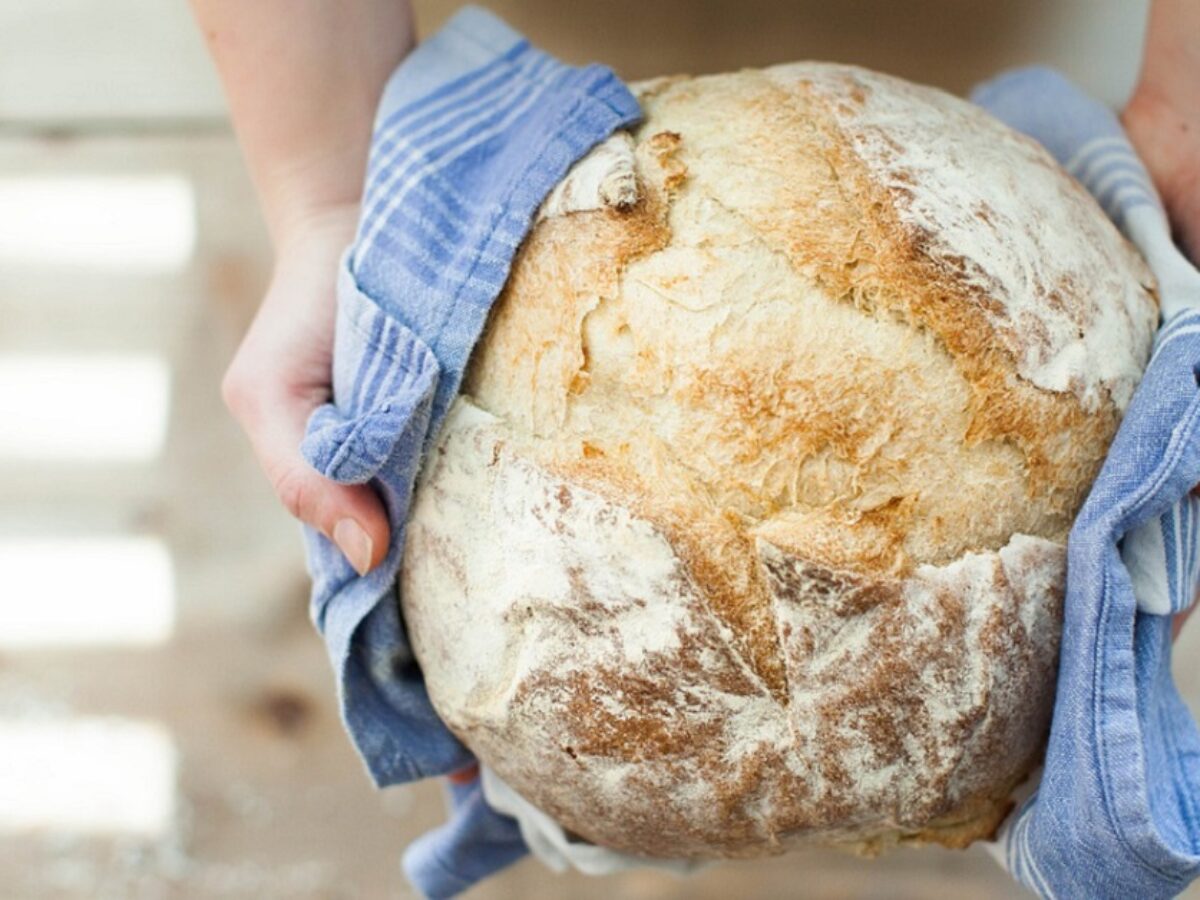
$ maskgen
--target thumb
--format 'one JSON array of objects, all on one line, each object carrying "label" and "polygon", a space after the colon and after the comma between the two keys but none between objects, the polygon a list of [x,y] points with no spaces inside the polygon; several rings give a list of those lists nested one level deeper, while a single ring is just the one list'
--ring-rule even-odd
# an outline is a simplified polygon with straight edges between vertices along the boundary
[{"label": "thumb", "polygon": [[334,543],[358,573],[364,575],[380,563],[387,552],[390,530],[382,503],[369,485],[342,485],[325,478],[296,453],[268,470],[277,496],[293,516],[317,529]]},{"label": "thumb", "polygon": [[287,401],[255,404],[254,413],[239,416],[256,454],[280,501],[294,517],[317,529],[335,544],[359,574],[364,575],[380,563],[388,551],[390,527],[382,501],[370,485],[344,485],[328,479],[309,465],[300,452],[306,422],[311,411],[311,403],[293,398]]}]

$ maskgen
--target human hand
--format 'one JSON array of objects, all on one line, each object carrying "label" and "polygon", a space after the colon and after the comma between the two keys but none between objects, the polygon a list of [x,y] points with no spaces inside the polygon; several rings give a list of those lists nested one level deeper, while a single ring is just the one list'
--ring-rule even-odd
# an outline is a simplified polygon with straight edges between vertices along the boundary
[{"label": "human hand", "polygon": [[[1165,206],[1176,240],[1192,261],[1200,261],[1200,86],[1185,78],[1180,84],[1162,83],[1154,66],[1147,65],[1139,83],[1121,115],[1123,125],[1140,157],[1144,163]],[[1195,604],[1174,617],[1172,638],[1176,640],[1184,624],[1195,608]],[[1200,72],[1200,48],[1197,48],[1196,72]],[[1199,485],[1193,491],[1200,492]]]},{"label": "human hand", "polygon": [[[1143,62],[1137,85],[1121,115],[1123,125],[1163,201],[1177,242],[1193,262],[1200,262],[1200,39],[1200,4],[1192,0],[1153,0],[1147,29]],[[1175,617],[1172,636],[1176,636],[1194,606]]]},{"label": "human hand", "polygon": [[[1186,79],[1181,84],[1161,83],[1154,66],[1148,66],[1121,115],[1123,125],[1161,196],[1177,241],[1192,261],[1200,261],[1200,86]],[[1172,628],[1172,638],[1176,640],[1184,624],[1195,608],[1195,604],[1174,617]],[[1196,71],[1200,72],[1200,48],[1197,48]],[[1200,492],[1198,485],[1193,492]]]},{"label": "human hand", "polygon": [[322,476],[301,456],[300,447],[309,414],[330,397],[335,311],[335,284],[340,255],[353,237],[358,213],[357,202],[312,213],[293,225],[279,244],[272,280],[258,312],[225,375],[221,388],[226,405],[249,437],[255,453],[282,504],[294,515],[331,539],[361,575],[382,561],[388,547],[389,525],[381,500],[369,485],[341,485]]},{"label": "human hand", "polygon": [[308,466],[299,449],[309,413],[330,396],[336,274],[340,253],[353,237],[375,110],[387,78],[414,44],[414,31],[409,0],[360,0],[345,5],[312,0],[190,0],[226,91],[231,115],[277,253],[274,274],[260,310],[226,374],[222,388],[227,405],[247,433],[262,466],[286,508],[334,541],[359,573],[371,569],[387,554],[389,527],[382,503],[370,487],[337,485]]}]

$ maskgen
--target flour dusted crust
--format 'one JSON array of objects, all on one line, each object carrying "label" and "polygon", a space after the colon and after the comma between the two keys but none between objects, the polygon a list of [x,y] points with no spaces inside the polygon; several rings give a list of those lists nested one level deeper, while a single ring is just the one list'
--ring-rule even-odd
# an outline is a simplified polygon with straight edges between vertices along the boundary
[{"label": "flour dusted crust", "polygon": [[400,590],[407,624],[435,706],[451,728],[512,787],[584,839],[656,857],[756,857],[802,843],[847,844],[869,852],[906,840],[961,846],[991,833],[1007,812],[1009,793],[1038,760],[1050,716],[1062,599],[1065,536],[1145,364],[1157,313],[1148,271],[1088,196],[1037,147],[969,105],[939,92],[847,66],[803,64],[728,75],[660,80],[640,86],[645,124],[604,144],[552,193],[523,247],[438,444],[424,466],[411,513]]}]

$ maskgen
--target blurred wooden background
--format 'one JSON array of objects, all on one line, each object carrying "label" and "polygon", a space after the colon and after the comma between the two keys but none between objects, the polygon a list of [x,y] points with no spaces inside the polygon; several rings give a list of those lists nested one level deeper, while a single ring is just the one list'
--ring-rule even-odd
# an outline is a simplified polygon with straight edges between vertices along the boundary
[{"label": "blurred wooden background", "polygon": [[[326,659],[306,619],[307,586],[296,526],[281,513],[218,397],[218,379],[266,284],[269,250],[216,84],[184,3],[159,0],[0,0],[0,417],[0,560],[16,561],[0,582],[0,897],[407,897],[396,861],[405,842],[442,819],[440,789],[432,783],[374,793],[340,729]],[[629,78],[819,58],[863,64],[960,91],[1000,68],[1037,61],[1055,63],[1112,104],[1124,99],[1136,73],[1146,0],[846,0],[837,4],[812,0],[498,0],[491,7],[547,49],[573,62],[605,61]],[[642,872],[601,880],[551,874],[527,861],[470,894],[478,898],[843,898],[1010,897],[1014,886],[979,850],[903,852],[872,863],[826,852],[712,869],[688,881]],[[89,433],[71,435],[98,402],[150,428],[146,453],[102,453]],[[162,380],[162,410],[139,382],[94,394],[124,360],[142,360]],[[154,577],[93,568],[98,548],[125,547]],[[446,0],[415,0],[420,30],[429,33],[460,5]],[[22,611],[61,609],[79,628],[54,631]],[[56,459],[28,451],[39,427],[62,439]],[[1190,662],[1179,670],[1191,701],[1200,699],[1200,672]],[[66,359],[81,381],[65,387],[45,373]],[[54,399],[35,414],[17,401],[27,394]],[[1192,628],[1179,657],[1195,659],[1200,627]]]}]

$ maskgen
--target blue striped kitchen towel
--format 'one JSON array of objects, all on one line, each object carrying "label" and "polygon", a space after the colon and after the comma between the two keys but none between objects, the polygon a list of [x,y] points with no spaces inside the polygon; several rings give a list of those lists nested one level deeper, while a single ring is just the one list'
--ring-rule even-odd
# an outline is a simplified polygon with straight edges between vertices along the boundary
[{"label": "blue striped kitchen towel", "polygon": [[1197,586],[1197,501],[1190,491],[1200,478],[1200,277],[1172,243],[1168,223],[1146,173],[1113,114],[1053,71],[1036,68],[1006,74],[980,87],[972,98],[1007,123],[1039,141],[1092,192],[1110,217],[1141,250],[1157,277],[1165,322],[1156,339],[1151,361],[1102,469],[1074,525],[1068,546],[1068,578],[1057,692],[1050,739],[1041,779],[998,835],[997,855],[1020,884],[1047,898],[1151,898],[1175,896],[1200,874],[1200,733],[1176,689],[1170,672],[1172,615],[1191,605]]},{"label": "blue striped kitchen towel", "polygon": [[[459,387],[465,366],[539,204],[575,161],[617,129],[635,122],[641,113],[633,96],[608,68],[564,66],[483,10],[467,7],[409,56],[389,79],[377,113],[357,237],[339,271],[332,402],[313,412],[302,450],[314,468],[338,482],[373,484],[383,499],[394,531],[383,564],[360,578],[331,543],[313,529],[306,529],[307,564],[313,581],[312,616],[326,643],[337,677],[343,720],[374,781],[381,786],[449,773],[467,766],[473,758],[436,717],[406,638],[395,595],[408,508],[418,467]],[[430,897],[448,897],[527,852],[515,823],[486,806],[478,781],[451,789],[452,822],[412,845],[404,861],[411,880]]]}]

